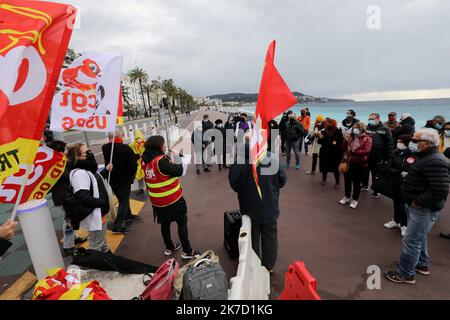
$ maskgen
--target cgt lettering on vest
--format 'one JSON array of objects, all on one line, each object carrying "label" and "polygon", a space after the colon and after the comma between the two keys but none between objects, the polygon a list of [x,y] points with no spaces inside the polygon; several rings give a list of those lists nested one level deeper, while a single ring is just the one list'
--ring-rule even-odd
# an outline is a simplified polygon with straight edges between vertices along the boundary
[{"label": "cgt lettering on vest", "polygon": [[108,120],[107,116],[103,115],[94,115],[96,116],[91,116],[87,118],[79,118],[65,117],[62,119],[62,123],[61,125],[63,129],[67,131],[68,130],[74,128],[101,129],[105,129],[107,126]]},{"label": "cgt lettering on vest", "polygon": [[19,149],[17,148],[5,152],[0,154],[0,172],[3,172],[14,167],[14,166],[19,165],[19,156],[18,158]]}]

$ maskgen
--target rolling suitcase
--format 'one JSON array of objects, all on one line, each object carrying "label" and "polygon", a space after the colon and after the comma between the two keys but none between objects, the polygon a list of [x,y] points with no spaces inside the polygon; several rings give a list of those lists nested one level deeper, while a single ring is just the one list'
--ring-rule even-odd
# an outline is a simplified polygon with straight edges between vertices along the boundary
[{"label": "rolling suitcase", "polygon": [[230,259],[237,259],[239,256],[239,252],[238,241],[239,237],[240,229],[242,225],[242,216],[239,210],[233,210],[235,211],[224,212],[224,245]]}]

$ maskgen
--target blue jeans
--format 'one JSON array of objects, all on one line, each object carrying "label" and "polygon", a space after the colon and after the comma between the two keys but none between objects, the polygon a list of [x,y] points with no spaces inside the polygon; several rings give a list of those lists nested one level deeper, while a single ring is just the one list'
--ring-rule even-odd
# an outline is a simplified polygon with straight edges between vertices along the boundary
[{"label": "blue jeans", "polygon": [[443,211],[431,212],[431,209],[423,208],[415,209],[417,208],[407,207],[408,223],[407,231],[403,241],[403,247],[397,271],[404,276],[415,276],[416,274],[415,268],[418,266],[429,267],[429,257],[427,249],[427,237],[433,226],[439,218],[442,212]]},{"label": "blue jeans", "polygon": [[297,166],[300,166],[300,151],[299,147],[300,145],[300,141],[292,142],[286,141],[286,148],[287,152],[286,157],[287,165],[290,165],[291,155],[291,150],[293,150],[295,155],[296,163]]}]

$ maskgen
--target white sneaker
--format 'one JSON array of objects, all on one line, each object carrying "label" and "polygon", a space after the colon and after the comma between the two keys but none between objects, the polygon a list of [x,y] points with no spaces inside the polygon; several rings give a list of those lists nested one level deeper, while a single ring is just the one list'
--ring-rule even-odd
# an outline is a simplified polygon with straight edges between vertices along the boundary
[{"label": "white sneaker", "polygon": [[358,206],[358,202],[356,200],[352,200],[350,206],[351,209],[356,209]]},{"label": "white sneaker", "polygon": [[339,203],[342,205],[346,205],[350,203],[351,201],[351,199],[346,197],[344,197]]},{"label": "white sneaker", "polygon": [[401,227],[401,236],[404,237],[405,236],[407,231],[407,227]]},{"label": "white sneaker", "polygon": [[393,220],[389,221],[388,223],[384,224],[384,226],[386,229],[390,229],[399,228],[401,227],[400,224],[398,224]]}]

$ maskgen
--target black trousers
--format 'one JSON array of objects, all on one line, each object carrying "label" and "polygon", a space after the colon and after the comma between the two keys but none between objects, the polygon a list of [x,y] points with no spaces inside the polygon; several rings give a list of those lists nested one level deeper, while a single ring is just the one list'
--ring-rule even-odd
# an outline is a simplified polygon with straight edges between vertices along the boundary
[{"label": "black trousers", "polygon": [[363,178],[361,182],[363,187],[368,187],[369,185],[369,177],[371,173],[372,179],[373,182],[376,174],[376,172],[377,168],[380,161],[371,159],[369,159],[368,163],[368,167],[367,167],[365,172],[363,176]]},{"label": "black trousers", "polygon": [[[351,198],[356,201],[358,201],[360,196],[361,188],[361,182],[366,170],[366,168],[357,164],[350,164],[348,173],[344,174],[345,186],[345,195],[347,198]],[[353,196],[351,195],[353,190]]]},{"label": "black trousers", "polygon": [[312,169],[311,169],[314,173],[316,170],[319,157],[319,154],[314,153],[313,155],[312,164]]},{"label": "black trousers", "polygon": [[252,247],[256,254],[261,258],[262,264],[267,270],[272,270],[275,266],[277,260],[278,246],[277,226],[277,222],[270,224],[260,224],[252,221]]},{"label": "black trousers", "polygon": [[403,200],[401,196],[401,194],[396,194],[393,199],[394,209],[394,218],[395,222],[401,225],[401,227],[406,227],[407,225],[407,212],[406,205]]},{"label": "black trousers", "polygon": [[282,153],[286,153],[286,137],[281,136],[281,149]]},{"label": "black trousers", "polygon": [[113,228],[115,231],[125,226],[125,220],[131,217],[132,215],[130,208],[130,198],[131,186],[130,184],[124,185],[120,185],[112,184],[111,187],[119,202],[119,206],[118,208],[116,220],[114,221]]},{"label": "black trousers", "polygon": [[[340,175],[339,171],[335,171],[337,172],[333,172],[333,173],[335,177],[335,182],[336,184],[340,184]],[[323,172],[322,175],[323,181],[325,182],[327,181],[328,173],[329,172]]]},{"label": "black trousers", "polygon": [[[188,254],[192,254],[192,249],[188,237],[188,227],[187,223],[188,219],[187,215],[178,217],[175,221],[178,227],[178,232],[179,238],[181,242],[184,253]],[[166,223],[161,223],[161,231],[165,245],[167,250],[175,250],[175,245],[171,238],[171,232],[170,228],[171,224],[170,222]]]}]

